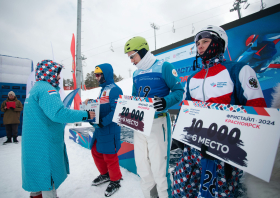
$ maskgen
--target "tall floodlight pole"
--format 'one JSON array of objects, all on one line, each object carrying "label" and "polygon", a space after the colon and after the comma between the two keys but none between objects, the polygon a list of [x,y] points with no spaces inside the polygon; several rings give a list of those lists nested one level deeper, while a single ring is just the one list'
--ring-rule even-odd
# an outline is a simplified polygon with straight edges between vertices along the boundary
[{"label": "tall floodlight pole", "polygon": [[[82,65],[81,48],[81,16],[82,8],[81,10],[82,4],[82,0],[78,0],[77,3],[78,3],[77,10],[77,31],[76,54],[76,74],[77,88],[81,88],[81,87],[82,79]],[[78,93],[81,97],[81,89],[80,89]]]},{"label": "tall floodlight pole", "polygon": [[151,25],[151,26],[154,30],[155,44],[155,51],[156,49],[156,30],[159,30],[159,26],[158,26],[154,23],[149,24]]},{"label": "tall floodlight pole", "polygon": [[[85,82],[84,84],[84,80],[83,67],[85,67],[85,65],[82,65],[81,69],[82,79],[82,90],[86,90],[84,88]],[[84,55],[82,56],[81,57],[82,61],[86,60],[87,58],[86,59]]]},{"label": "tall floodlight pole", "polygon": [[248,4],[245,4],[245,8],[243,9],[247,9],[250,4],[249,4],[246,2],[249,0],[235,0],[234,5],[233,3],[233,8],[229,11],[232,12],[237,10],[238,12],[238,16],[240,20],[241,16],[240,9],[240,4],[245,3],[246,3]]}]

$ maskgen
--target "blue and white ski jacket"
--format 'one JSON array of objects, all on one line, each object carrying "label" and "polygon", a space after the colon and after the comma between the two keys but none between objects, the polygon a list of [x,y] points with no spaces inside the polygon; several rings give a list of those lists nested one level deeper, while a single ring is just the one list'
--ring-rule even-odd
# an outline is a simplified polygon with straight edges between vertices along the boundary
[{"label": "blue and white ski jacket", "polygon": [[121,128],[116,123],[112,122],[113,117],[119,96],[123,94],[121,88],[114,83],[113,74],[113,69],[111,65],[106,63],[107,64],[102,64],[97,66],[103,71],[104,77],[106,82],[99,85],[102,87],[99,97],[100,101],[100,120],[103,127],[101,128],[95,128],[95,131],[93,135],[93,139],[91,141],[91,147],[96,139],[96,147],[98,152],[104,154],[113,154],[117,153],[121,146],[120,138],[120,134]]},{"label": "blue and white ski jacket", "polygon": [[181,84],[180,85],[180,80],[176,71],[173,65],[168,62],[160,61],[157,60],[149,69],[143,70],[138,69],[134,72],[133,77],[133,85],[132,96],[154,98],[154,96],[163,97],[166,101],[166,111],[170,107],[181,101],[184,90]]}]

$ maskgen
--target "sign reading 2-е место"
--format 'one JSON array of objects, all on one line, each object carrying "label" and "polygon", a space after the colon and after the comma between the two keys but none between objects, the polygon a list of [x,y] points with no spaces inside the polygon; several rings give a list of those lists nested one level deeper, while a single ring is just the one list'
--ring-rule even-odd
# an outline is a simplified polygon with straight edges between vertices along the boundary
[{"label": "sign reading 2-\u0435 \u043c\u0435\u0441\u0442\u043e", "polygon": [[114,115],[113,119],[113,123],[114,122],[132,129],[138,132],[147,136],[149,136],[151,131],[153,121],[155,112],[155,110],[153,107],[153,99],[151,98],[146,98],[130,96],[125,96],[121,95],[117,102],[117,104]]},{"label": "sign reading 2-\u0435 \u043c\u0435\u0441\u0442\u043e", "polygon": [[199,150],[200,150],[202,144],[204,144],[209,148],[207,153],[214,157],[241,169],[266,181],[269,181],[272,170],[280,136],[280,129],[279,125],[280,114],[279,110],[271,108],[252,107],[236,105],[230,105],[202,102],[183,101],[183,103],[173,134],[173,138],[194,147]]}]

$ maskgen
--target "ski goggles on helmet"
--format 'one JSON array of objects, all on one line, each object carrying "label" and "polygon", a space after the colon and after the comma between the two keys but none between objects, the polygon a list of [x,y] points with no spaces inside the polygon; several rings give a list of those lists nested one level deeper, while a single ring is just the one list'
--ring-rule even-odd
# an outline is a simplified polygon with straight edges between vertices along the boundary
[{"label": "ski goggles on helmet", "polygon": [[219,39],[219,37],[216,33],[208,31],[204,31],[199,33],[195,36],[195,43],[196,43],[200,40],[204,38],[208,38],[212,39],[214,35],[215,36],[218,37]]},{"label": "ski goggles on helmet", "polygon": [[131,59],[135,58],[134,57],[138,52],[139,51],[137,51],[128,57]]}]

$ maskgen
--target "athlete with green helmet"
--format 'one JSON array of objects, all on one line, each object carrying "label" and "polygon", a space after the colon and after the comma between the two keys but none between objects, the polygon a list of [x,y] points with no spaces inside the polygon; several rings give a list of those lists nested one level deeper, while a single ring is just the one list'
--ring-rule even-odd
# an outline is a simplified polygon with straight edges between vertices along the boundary
[{"label": "athlete with green helmet", "polygon": [[126,42],[124,49],[125,54],[127,54],[131,61],[137,68],[133,75],[133,85],[132,96],[154,98],[154,108],[156,112],[154,116],[153,125],[151,131],[150,136],[146,136],[136,132],[134,134],[134,149],[137,172],[141,178],[141,187],[145,197],[147,198],[154,197],[166,198],[171,196],[171,176],[169,172],[169,161],[171,142],[171,129],[170,116],[167,110],[170,107],[181,101],[184,92],[176,71],[173,65],[167,62],[157,60],[155,56],[149,51],[149,46],[145,38],[138,36],[132,38]]},{"label": "athlete with green helmet", "polygon": [[125,45],[125,53],[127,53],[133,50],[137,50],[138,51],[144,48],[144,50],[145,48],[148,52],[149,48],[148,44],[145,38],[138,36],[136,37],[134,37],[127,41]]}]

